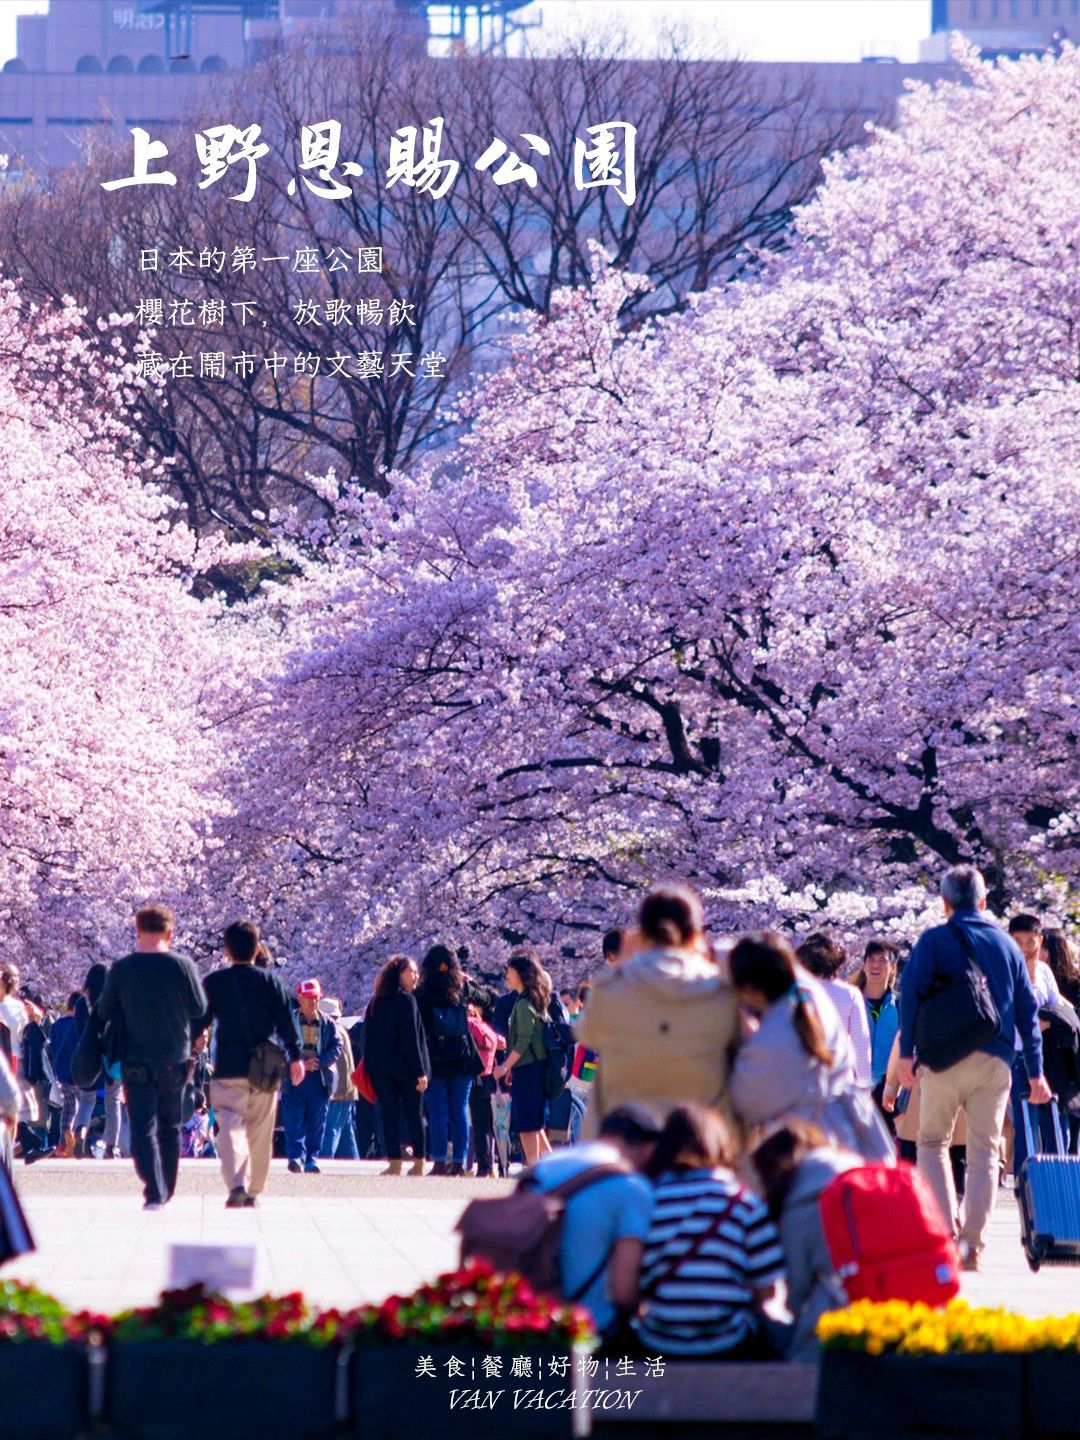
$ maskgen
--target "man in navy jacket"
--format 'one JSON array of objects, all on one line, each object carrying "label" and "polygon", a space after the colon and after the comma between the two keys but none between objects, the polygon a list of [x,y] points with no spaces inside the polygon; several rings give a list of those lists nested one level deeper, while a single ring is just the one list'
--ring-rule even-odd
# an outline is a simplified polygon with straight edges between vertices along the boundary
[{"label": "man in navy jacket", "polygon": [[340,1061],[343,1049],[342,1037],[335,1022],[318,1011],[323,988],[317,979],[307,979],[297,986],[303,1077],[299,1084],[294,1084],[291,1074],[283,1086],[281,1102],[289,1172],[320,1173],[317,1158],[320,1153],[330,1099],[336,1085],[336,1068]]},{"label": "man in navy jacket", "polygon": [[1043,1074],[1042,1043],[1037,1004],[1022,956],[1014,941],[985,914],[987,885],[974,866],[955,866],[944,875],[939,888],[948,922],[924,932],[913,949],[901,983],[900,1083],[910,1088],[915,1079],[915,1036],[918,1011],[940,976],[959,976],[968,964],[968,951],[956,931],[962,930],[986,979],[1000,1018],[1000,1030],[987,1044],[941,1072],[920,1067],[920,1115],[918,1135],[918,1166],[932,1186],[946,1220],[957,1224],[957,1203],[948,1150],[958,1112],[964,1110],[967,1129],[967,1169],[964,1215],[958,1234],[964,1270],[977,1270],[996,1196],[1001,1135],[1010,1092],[1015,1038],[1018,1033],[1028,1072],[1031,1103],[1046,1103],[1051,1095]]}]

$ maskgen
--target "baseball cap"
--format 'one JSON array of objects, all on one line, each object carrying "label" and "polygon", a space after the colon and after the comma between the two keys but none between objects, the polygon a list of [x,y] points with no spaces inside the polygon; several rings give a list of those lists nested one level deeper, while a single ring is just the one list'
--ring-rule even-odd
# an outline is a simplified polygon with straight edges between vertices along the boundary
[{"label": "baseball cap", "polygon": [[322,990],[320,980],[312,978],[304,980],[298,984],[296,991],[297,997],[308,997],[316,999],[322,999]]}]

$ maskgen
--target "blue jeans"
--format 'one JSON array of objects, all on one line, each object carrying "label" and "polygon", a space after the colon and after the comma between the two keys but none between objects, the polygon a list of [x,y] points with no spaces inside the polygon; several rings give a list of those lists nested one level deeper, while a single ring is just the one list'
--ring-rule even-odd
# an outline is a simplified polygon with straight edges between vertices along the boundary
[{"label": "blue jeans", "polygon": [[355,1125],[355,1102],[344,1100],[333,1100],[329,1103],[321,1149],[322,1158],[359,1159]]},{"label": "blue jeans", "polygon": [[[1014,1128],[1013,1173],[1018,1179],[1023,1161],[1027,1158],[1028,1150],[1021,1102],[1027,1099],[1030,1083],[1023,1055],[1017,1055],[1013,1064],[1011,1099],[1011,1114]],[[1056,1143],[1050,1103],[1031,1106],[1033,1131],[1044,1152],[1055,1153]],[[1068,1119],[1058,1112],[1067,1146],[1070,1138]]]},{"label": "blue jeans", "polygon": [[426,1093],[430,1130],[432,1157],[433,1161],[446,1163],[449,1158],[448,1140],[452,1144],[454,1162],[464,1165],[467,1159],[469,1130],[468,1101],[472,1083],[472,1076],[455,1076],[450,1078],[432,1078]]},{"label": "blue jeans", "polygon": [[281,1104],[287,1159],[304,1163],[316,1161],[321,1149],[329,1103],[329,1098],[321,1073],[309,1072],[298,1087],[286,1082],[282,1092]]}]

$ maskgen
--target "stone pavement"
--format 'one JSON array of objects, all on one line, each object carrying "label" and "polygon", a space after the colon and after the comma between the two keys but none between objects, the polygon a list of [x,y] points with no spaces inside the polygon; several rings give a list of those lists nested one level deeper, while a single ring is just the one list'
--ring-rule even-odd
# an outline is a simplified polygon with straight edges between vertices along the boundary
[{"label": "stone pavement", "polygon": [[[226,1211],[218,1165],[210,1161],[183,1161],[177,1197],[163,1212],[143,1213],[140,1189],[129,1161],[47,1161],[28,1167],[16,1163],[16,1180],[40,1250],[4,1270],[2,1275],[35,1281],[72,1306],[108,1310],[152,1301],[167,1280],[167,1249],[171,1242],[255,1244],[259,1252],[257,1288],[279,1292],[302,1290],[316,1305],[347,1306],[406,1291],[456,1264],[458,1248],[453,1226],[464,1204],[475,1195],[506,1193],[505,1182],[379,1177],[379,1162],[325,1162],[322,1176],[289,1175],[282,1160],[273,1163],[268,1191],[257,1211]],[[1019,1222],[1013,1197],[1002,1191],[982,1272],[964,1276],[964,1293],[973,1303],[1002,1306],[1035,1315],[1080,1309],[1080,1269],[1047,1265],[1035,1276],[1029,1271],[1019,1242]]]}]

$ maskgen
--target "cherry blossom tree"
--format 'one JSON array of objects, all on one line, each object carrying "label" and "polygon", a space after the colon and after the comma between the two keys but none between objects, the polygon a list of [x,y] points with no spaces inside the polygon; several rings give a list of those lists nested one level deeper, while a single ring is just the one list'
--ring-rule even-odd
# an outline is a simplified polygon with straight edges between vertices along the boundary
[{"label": "cherry blossom tree", "polygon": [[126,421],[135,394],[131,374],[121,363],[101,364],[99,342],[73,307],[47,311],[25,303],[12,281],[0,283],[0,644],[5,659],[0,682],[0,949],[49,989],[81,982],[87,964],[130,945],[132,907],[149,899],[175,897],[203,848],[217,807],[222,759],[214,722],[229,696],[214,605],[191,597],[189,583],[199,562],[194,540],[132,452]]},{"label": "cherry blossom tree", "polygon": [[274,604],[293,653],[278,679],[266,675],[250,766],[222,847],[253,894],[278,897],[281,930],[349,968],[356,947],[450,932],[591,948],[596,929],[628,917],[644,882],[670,872],[699,882],[718,926],[809,922],[910,933],[944,864],[970,858],[987,868],[998,905],[1050,891],[1066,906],[1076,871],[1080,378],[1078,51],[990,66],[963,52],[964,82],[912,90],[901,127],[827,163],[825,184],[797,214],[794,244],[749,280],[694,296],[689,311],[625,334],[617,316],[644,280],[597,262],[592,286],[557,293],[549,317],[522,320],[508,365],[464,405],[470,431],[449,460],[340,510],[334,554]]}]

